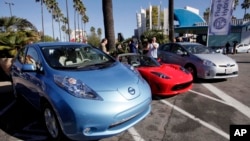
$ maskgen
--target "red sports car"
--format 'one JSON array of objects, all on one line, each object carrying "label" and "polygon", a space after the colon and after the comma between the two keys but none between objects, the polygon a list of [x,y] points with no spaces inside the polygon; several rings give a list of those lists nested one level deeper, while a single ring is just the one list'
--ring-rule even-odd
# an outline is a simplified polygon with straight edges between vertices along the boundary
[{"label": "red sports car", "polygon": [[127,53],[123,54],[119,54],[116,59],[123,63],[131,66],[137,68],[137,69],[145,80],[147,81],[151,88],[152,94],[160,95],[165,96],[170,95],[174,95],[186,92],[192,88],[193,77],[192,77],[191,73],[184,68],[178,65],[172,64],[159,63],[158,61],[153,58],[143,55],[132,53]]}]

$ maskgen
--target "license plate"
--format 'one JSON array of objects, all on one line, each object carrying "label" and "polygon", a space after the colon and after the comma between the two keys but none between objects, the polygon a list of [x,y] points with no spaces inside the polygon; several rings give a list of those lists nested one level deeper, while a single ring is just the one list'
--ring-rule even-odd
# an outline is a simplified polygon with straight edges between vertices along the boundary
[{"label": "license plate", "polygon": [[230,68],[226,69],[225,70],[226,75],[227,74],[231,74],[232,73],[232,69]]}]

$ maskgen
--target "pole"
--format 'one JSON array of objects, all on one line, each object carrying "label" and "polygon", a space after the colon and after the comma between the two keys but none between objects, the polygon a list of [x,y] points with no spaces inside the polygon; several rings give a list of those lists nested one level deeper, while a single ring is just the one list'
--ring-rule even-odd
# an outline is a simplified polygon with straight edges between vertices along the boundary
[{"label": "pole", "polygon": [[174,42],[174,0],[169,0],[169,40],[172,42]]},{"label": "pole", "polygon": [[4,3],[9,5],[10,15],[12,18],[12,11],[11,6],[15,4],[11,2],[6,2]]},{"label": "pole", "polygon": [[44,31],[45,33],[44,28],[44,22],[43,9],[43,0],[41,0],[41,11],[42,25],[42,38],[44,43],[45,39],[44,36],[45,35]]},{"label": "pole", "polygon": [[69,34],[70,30],[69,23],[69,19],[68,6],[68,1],[66,0],[66,8],[67,14],[67,18],[68,22],[67,20],[68,32],[68,41],[70,41],[70,32]]}]

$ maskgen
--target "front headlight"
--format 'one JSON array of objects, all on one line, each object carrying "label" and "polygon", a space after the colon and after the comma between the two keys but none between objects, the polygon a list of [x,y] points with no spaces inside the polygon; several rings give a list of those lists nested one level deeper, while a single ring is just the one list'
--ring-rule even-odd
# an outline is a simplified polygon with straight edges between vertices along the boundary
[{"label": "front headlight", "polygon": [[165,79],[169,79],[171,78],[166,75],[159,72],[150,72],[153,74],[161,78]]},{"label": "front headlight", "polygon": [[79,80],[76,79],[72,77],[66,76],[65,77],[58,75],[54,75],[54,82],[60,87],[66,91],[70,94],[76,97],[81,98],[95,100],[103,100],[97,93],[85,84]]},{"label": "front headlight", "polygon": [[216,66],[214,63],[208,60],[203,60],[203,64],[206,66]]}]

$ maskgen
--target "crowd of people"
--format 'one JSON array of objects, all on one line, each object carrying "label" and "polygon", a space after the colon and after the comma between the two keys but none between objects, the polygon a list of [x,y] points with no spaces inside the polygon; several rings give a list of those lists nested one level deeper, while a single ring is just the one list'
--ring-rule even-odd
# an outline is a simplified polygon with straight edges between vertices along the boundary
[{"label": "crowd of people", "polygon": [[225,45],[226,50],[225,54],[229,54],[230,53],[235,54],[236,52],[236,47],[238,43],[237,41],[233,41],[232,44],[233,42],[233,49],[231,53],[230,51],[230,47],[231,45],[228,40]]},{"label": "crowd of people", "polygon": [[[120,43],[117,44],[116,49],[116,54],[120,54],[128,52],[131,53],[136,53],[145,55],[150,56],[156,59],[158,58],[157,54],[157,50],[159,46],[159,42],[158,44],[156,37],[152,37],[149,41],[147,40],[140,43],[139,43],[132,39],[128,41],[127,47],[123,48],[122,44]],[[105,38],[103,39],[102,39],[99,47],[100,49],[108,54],[110,54],[108,50],[107,49],[108,40]]]}]

